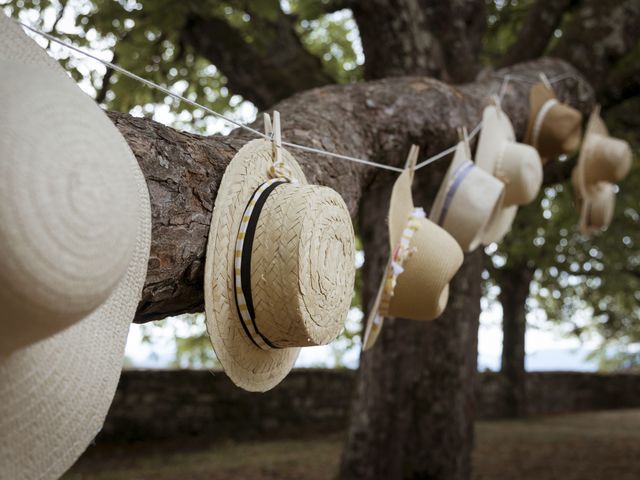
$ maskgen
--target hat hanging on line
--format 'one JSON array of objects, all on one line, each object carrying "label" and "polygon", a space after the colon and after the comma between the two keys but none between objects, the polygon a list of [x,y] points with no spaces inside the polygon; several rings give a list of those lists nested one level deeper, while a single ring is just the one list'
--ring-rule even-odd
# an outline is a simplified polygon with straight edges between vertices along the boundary
[{"label": "hat hanging on line", "polygon": [[576,150],[579,146],[582,134],[582,114],[574,108],[564,103],[558,101],[547,79],[543,76],[546,83],[538,83],[531,88],[529,96],[530,112],[524,142],[537,149],[544,164],[549,159],[554,159],[561,155],[570,153]]},{"label": "hat hanging on line", "polygon": [[579,229],[584,235],[607,228],[611,221],[615,204],[615,188],[613,184],[623,180],[630,170],[632,159],[631,148],[626,141],[611,137],[600,115],[600,108],[596,107],[590,116],[577,164],[572,173],[572,180],[578,208],[580,212]]},{"label": "hat hanging on line", "polygon": [[[355,276],[355,237],[349,213],[341,196],[331,188],[309,184],[294,157],[281,146],[279,114],[274,112],[273,133],[274,141],[260,139],[249,142],[235,155],[226,169],[215,201],[208,243],[205,270],[205,305],[207,329],[217,356],[227,374],[235,384],[249,391],[265,391],[274,387],[289,373],[302,347],[328,344],[342,331],[352,298]],[[269,134],[270,124],[267,115],[265,122]]]},{"label": "hat hanging on line", "polygon": [[454,157],[437,194],[430,215],[430,219],[441,226],[457,240],[463,251],[468,252],[475,250],[481,243],[482,234],[493,215],[504,193],[504,184],[492,175],[475,165],[471,159],[471,154],[465,128],[462,134],[462,139],[456,147]]},{"label": "hat hanging on line", "polygon": [[390,257],[378,293],[367,322],[363,343],[363,351],[373,346],[381,330],[385,316],[406,318],[416,320],[432,320],[441,315],[447,305],[449,293],[449,283],[463,262],[463,253],[455,239],[442,228],[426,218],[424,210],[413,205],[411,189],[415,166],[418,156],[418,147],[414,145],[410,150],[404,172],[400,174],[393,187],[389,209]]},{"label": "hat hanging on line", "polygon": [[611,223],[615,209],[616,191],[616,186],[609,182],[599,182],[595,184],[589,189],[588,200],[585,202],[579,182],[578,171],[574,168],[571,175],[572,185],[574,191],[576,207],[580,213],[580,219],[579,226],[581,233],[588,235],[598,231],[606,230]]},{"label": "hat hanging on line", "polygon": [[73,464],[102,427],[120,376],[128,331],[144,286],[150,245],[151,215],[147,185],[136,160],[121,134],[105,114],[44,51],[10,19],[0,13],[0,155],[0,326],[0,479],[57,479]]},{"label": "hat hanging on line", "polygon": [[513,128],[507,115],[499,106],[499,102],[494,99],[494,105],[487,106],[483,113],[483,122],[476,152],[476,165],[493,175],[505,184],[504,194],[483,235],[482,242],[485,246],[494,242],[500,242],[510,230],[517,211],[518,206],[525,205],[533,201],[537,196],[541,186],[543,177],[542,166],[538,152],[531,146],[516,142]]}]

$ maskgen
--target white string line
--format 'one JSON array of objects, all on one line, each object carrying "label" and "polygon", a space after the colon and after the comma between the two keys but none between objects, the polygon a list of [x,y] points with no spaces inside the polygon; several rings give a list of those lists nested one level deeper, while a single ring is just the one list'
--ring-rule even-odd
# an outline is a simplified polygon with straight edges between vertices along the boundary
[{"label": "white string line", "polygon": [[[32,32],[62,46],[94,60],[108,67],[153,89],[160,91],[171,97],[195,107],[199,108],[212,115],[240,128],[244,129],[264,139],[271,140],[270,136],[253,128],[243,124],[209,108],[174,92],[164,87],[135,74],[115,64],[100,58],[72,44],[66,42],[48,33],[41,31],[18,20],[13,21]],[[397,167],[369,160],[331,152],[320,149],[283,141],[282,145],[300,150],[345,160],[374,167],[397,172],[403,172],[402,168]],[[534,80],[519,75],[509,74],[502,76],[494,74],[503,80],[498,95],[500,103],[505,95],[509,81],[516,80],[525,83],[536,84]],[[454,145],[426,159],[415,166],[416,171],[454,152],[457,145]],[[551,78],[548,82],[553,83],[569,78],[573,78],[580,81],[574,74],[566,73]],[[468,138],[473,139],[479,132],[482,126],[482,120],[474,128]]]},{"label": "white string line", "polygon": [[[182,101],[194,107],[203,109],[206,112],[263,138],[270,140],[270,137],[262,132],[243,124],[198,103],[173,92],[168,89],[143,78],[117,65],[102,59],[73,45],[63,41],[54,36],[23,23],[17,20],[14,21],[25,28],[51,41],[92,59],[126,76],[164,93],[180,101]],[[345,155],[334,153],[319,149],[296,144],[288,142],[282,142],[282,144],[296,149],[329,156],[396,172],[403,172],[402,168]]]}]

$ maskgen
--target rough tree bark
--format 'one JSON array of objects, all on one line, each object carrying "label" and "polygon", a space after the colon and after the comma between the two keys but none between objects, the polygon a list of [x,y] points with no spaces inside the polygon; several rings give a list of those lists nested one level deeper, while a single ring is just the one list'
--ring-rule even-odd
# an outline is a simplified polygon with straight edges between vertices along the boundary
[{"label": "rough tree bark", "polygon": [[530,284],[536,268],[526,263],[510,265],[500,269],[500,274],[497,282],[501,290],[499,297],[503,312],[503,344],[501,370],[505,383],[504,398],[506,409],[506,414],[511,417],[521,417],[526,415],[527,409],[525,355],[526,316],[526,301],[529,295]]},{"label": "rough tree bark", "polygon": [[460,83],[473,80],[479,68],[477,60],[482,44],[480,40],[485,27],[485,3],[481,0],[453,0],[449,2],[435,2],[427,0],[361,0],[353,2],[352,9],[358,25],[366,59],[365,68],[365,78],[370,79],[409,75],[427,75],[447,82]]}]

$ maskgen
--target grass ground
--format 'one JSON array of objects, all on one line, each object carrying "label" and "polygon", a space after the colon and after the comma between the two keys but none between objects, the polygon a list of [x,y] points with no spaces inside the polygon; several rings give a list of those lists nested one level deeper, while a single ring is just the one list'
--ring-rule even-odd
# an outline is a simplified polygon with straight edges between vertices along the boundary
[{"label": "grass ground", "polygon": [[[474,458],[474,480],[637,480],[640,476],[640,410],[624,410],[537,418],[519,421],[478,422]],[[276,440],[265,442],[253,442],[205,444],[191,440],[127,446],[97,446],[89,450],[63,479],[68,480],[179,480],[276,480],[302,479],[315,480],[332,479],[336,473],[344,435],[326,435],[321,437],[298,440]]]}]

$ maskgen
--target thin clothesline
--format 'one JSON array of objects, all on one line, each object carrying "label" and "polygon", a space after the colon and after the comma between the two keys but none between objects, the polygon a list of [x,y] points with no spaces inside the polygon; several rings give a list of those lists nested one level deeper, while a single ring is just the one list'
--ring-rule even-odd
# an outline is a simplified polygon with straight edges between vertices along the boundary
[{"label": "thin clothesline", "polygon": [[[209,108],[174,92],[160,85],[146,79],[115,64],[100,58],[72,44],[66,42],[48,33],[26,24],[18,20],[13,21],[32,32],[64,47],[94,60],[128,77],[178,100],[200,109],[228,123],[250,132],[264,139],[271,140],[270,136],[258,130],[243,124]],[[402,168],[397,167],[369,160],[331,152],[325,150],[284,141],[282,141],[282,145],[299,150],[349,161],[395,172],[403,172]],[[515,74],[507,74],[503,76],[495,74],[498,78],[502,78],[502,83],[498,92],[498,102],[501,102],[505,94],[509,82],[514,80],[520,82],[533,84],[537,81]],[[454,152],[456,144],[420,162],[415,167],[416,171]],[[550,78],[548,83],[555,83],[568,78],[576,78],[573,74],[565,73]],[[481,120],[470,133],[469,140],[473,139],[479,132],[482,126]]]}]

